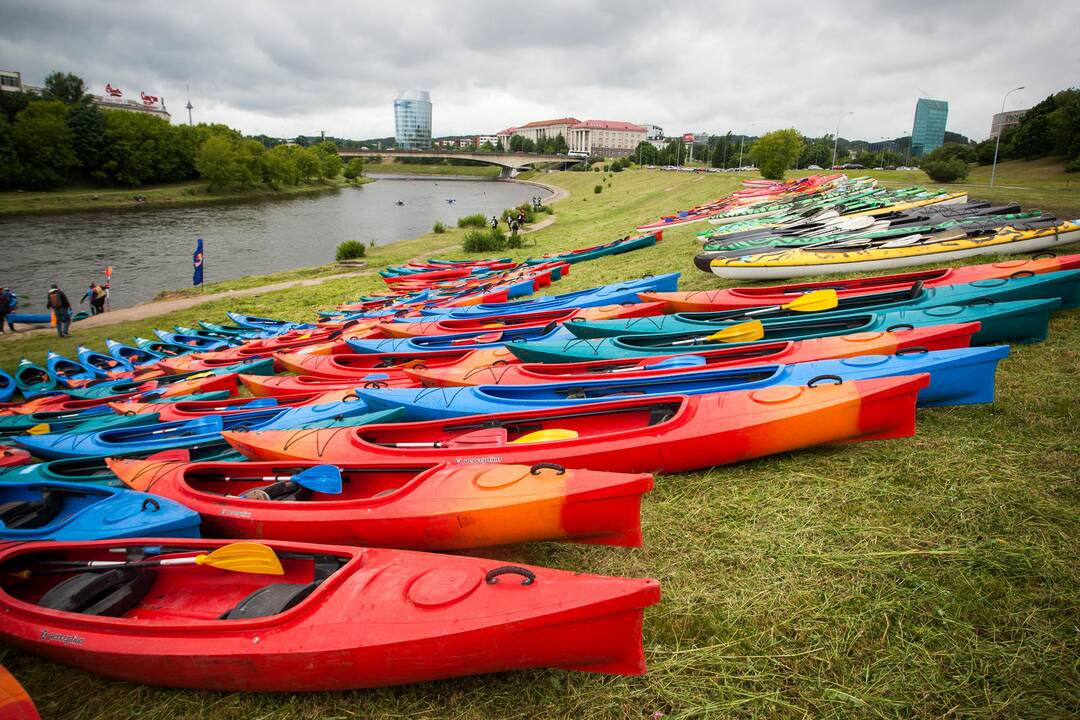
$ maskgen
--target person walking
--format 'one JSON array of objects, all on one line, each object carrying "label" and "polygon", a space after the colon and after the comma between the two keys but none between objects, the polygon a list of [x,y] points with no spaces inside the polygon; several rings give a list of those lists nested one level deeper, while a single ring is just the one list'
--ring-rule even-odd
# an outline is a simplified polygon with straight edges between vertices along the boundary
[{"label": "person walking", "polygon": [[5,334],[5,323],[7,323],[7,317],[12,309],[12,296],[7,288],[0,289],[0,334]]},{"label": "person walking", "polygon": [[[8,329],[15,333],[14,324],[10,318],[10,316],[18,307],[19,302],[17,294],[9,287],[3,288],[3,292],[7,294],[9,299],[8,316],[7,321]],[[3,326],[0,322],[0,331],[3,331]]]},{"label": "person walking", "polygon": [[490,222],[492,232],[496,231],[498,227],[498,221],[497,216],[493,215]]},{"label": "person walking", "polygon": [[525,215],[523,210],[519,210],[517,218],[517,223],[519,227],[523,227],[525,223]]},{"label": "person walking", "polygon": [[59,337],[68,337],[71,323],[71,305],[65,293],[59,288],[57,284],[53,283],[50,287],[46,307],[54,313],[56,320],[57,333]]},{"label": "person walking", "polygon": [[94,303],[96,288],[98,287],[96,283],[91,283],[89,287],[80,300],[80,306],[88,299],[91,301],[90,307],[91,315],[97,314]]}]

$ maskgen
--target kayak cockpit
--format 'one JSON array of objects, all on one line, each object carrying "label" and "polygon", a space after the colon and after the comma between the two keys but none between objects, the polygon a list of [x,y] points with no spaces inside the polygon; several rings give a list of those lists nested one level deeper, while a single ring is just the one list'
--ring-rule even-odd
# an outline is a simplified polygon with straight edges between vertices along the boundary
[{"label": "kayak cockpit", "polygon": [[153,546],[104,547],[99,544],[73,548],[16,555],[0,566],[0,592],[46,612],[76,613],[82,616],[144,621],[164,625],[194,621],[249,620],[280,615],[321,591],[323,583],[361,552],[336,554],[301,552],[275,552],[282,570],[281,574],[260,574],[191,563],[159,564],[204,555],[217,547]]},{"label": "kayak cockpit", "polygon": [[311,466],[276,465],[271,468],[261,464],[255,469],[247,469],[243,463],[232,463],[227,466],[201,465],[192,466],[185,470],[182,480],[188,489],[197,494],[228,497],[233,500],[318,503],[325,502],[339,503],[381,499],[414,484],[418,476],[429,471],[432,466],[411,468],[340,466],[341,493],[323,492],[303,485],[303,480],[293,480]]}]

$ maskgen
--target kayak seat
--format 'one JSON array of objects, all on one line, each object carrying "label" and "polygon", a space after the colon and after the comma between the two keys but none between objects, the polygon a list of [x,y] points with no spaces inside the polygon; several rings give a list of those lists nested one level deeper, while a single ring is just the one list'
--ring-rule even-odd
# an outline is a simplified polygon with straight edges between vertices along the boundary
[{"label": "kayak seat", "polygon": [[648,425],[653,426],[670,420],[676,413],[676,408],[668,405],[650,407],[648,421]]},{"label": "kayak seat", "polygon": [[289,481],[279,481],[262,487],[252,488],[240,494],[240,498],[269,501],[281,501],[290,502],[299,500],[299,495],[303,489],[299,484]]},{"label": "kayak seat", "polygon": [[43,527],[53,520],[64,506],[60,494],[46,491],[42,495],[40,500],[34,501],[13,501],[0,505],[0,520],[7,529],[33,529]]},{"label": "kayak seat", "polygon": [[120,617],[140,603],[155,582],[155,572],[128,568],[115,568],[104,572],[84,572],[73,576],[59,583],[44,594],[37,604],[41,607],[60,611],[107,617]]},{"label": "kayak seat", "polygon": [[218,619],[225,620],[239,620],[259,618],[275,615],[283,612],[293,607],[311,594],[323,582],[319,580],[308,584],[288,583],[280,583],[266,586],[255,591],[242,600],[235,607],[221,615]]}]

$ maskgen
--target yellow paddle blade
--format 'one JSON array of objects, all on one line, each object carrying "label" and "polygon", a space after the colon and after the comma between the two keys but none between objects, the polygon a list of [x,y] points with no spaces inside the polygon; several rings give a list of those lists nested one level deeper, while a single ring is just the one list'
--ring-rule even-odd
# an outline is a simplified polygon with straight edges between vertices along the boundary
[{"label": "yellow paddle blade", "polygon": [[576,430],[553,428],[529,433],[515,440],[511,441],[511,444],[541,442],[572,439],[579,437],[579,433]]},{"label": "yellow paddle blade", "polygon": [[832,309],[838,306],[838,297],[835,289],[830,288],[811,292],[802,295],[788,303],[780,307],[785,310],[791,310],[805,312],[812,312]]},{"label": "yellow paddle blade", "polygon": [[760,320],[754,320],[747,322],[736,324],[715,333],[704,338],[705,341],[736,342],[752,342],[764,338],[764,327]]},{"label": "yellow paddle blade", "polygon": [[187,380],[193,380],[207,378],[213,376],[214,372],[211,370],[204,371],[193,374],[186,378],[183,379]]},{"label": "yellow paddle blade", "polygon": [[222,547],[207,554],[195,556],[195,565],[204,565],[228,571],[270,575],[284,575],[284,569],[272,548],[263,544],[250,542],[237,542]]},{"label": "yellow paddle blade", "polygon": [[46,423],[42,423],[32,427],[27,430],[27,433],[32,435],[47,434],[51,432],[50,425]]}]

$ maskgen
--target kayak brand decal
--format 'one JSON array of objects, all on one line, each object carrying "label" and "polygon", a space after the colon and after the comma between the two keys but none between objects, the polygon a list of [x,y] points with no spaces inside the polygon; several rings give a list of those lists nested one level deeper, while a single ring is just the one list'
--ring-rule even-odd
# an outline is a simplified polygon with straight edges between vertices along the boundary
[{"label": "kayak brand decal", "polygon": [[225,508],[220,508],[220,515],[224,516],[242,518],[250,518],[252,515],[250,511],[244,510],[236,510]]},{"label": "kayak brand decal", "polygon": [[85,641],[83,637],[76,635],[67,635],[43,629],[39,638],[43,641],[56,642],[61,644],[79,646],[83,645]]},{"label": "kayak brand decal", "polygon": [[481,457],[473,458],[469,457],[461,458],[463,457],[454,458],[453,462],[456,464],[498,464],[503,462],[502,456],[489,456],[487,457]]}]

